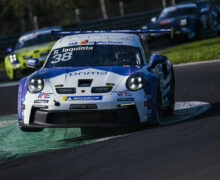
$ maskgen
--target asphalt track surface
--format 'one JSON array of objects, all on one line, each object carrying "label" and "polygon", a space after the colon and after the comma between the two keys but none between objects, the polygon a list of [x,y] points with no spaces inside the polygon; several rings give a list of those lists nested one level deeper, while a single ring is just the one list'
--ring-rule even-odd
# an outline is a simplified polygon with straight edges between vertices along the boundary
[{"label": "asphalt track surface", "polygon": [[[131,135],[93,144],[56,151],[51,151],[34,154],[30,156],[10,161],[0,165],[0,179],[83,179],[147,179],[180,180],[185,179],[189,180],[220,179],[220,94],[220,62],[213,63],[175,67],[176,81],[176,101],[202,101],[211,103],[212,107],[205,113],[188,121],[168,126],[158,126],[150,127],[143,131],[133,132]],[[12,114],[16,114],[16,106],[17,86],[5,87],[0,88],[0,94],[1,104],[0,115]]]}]

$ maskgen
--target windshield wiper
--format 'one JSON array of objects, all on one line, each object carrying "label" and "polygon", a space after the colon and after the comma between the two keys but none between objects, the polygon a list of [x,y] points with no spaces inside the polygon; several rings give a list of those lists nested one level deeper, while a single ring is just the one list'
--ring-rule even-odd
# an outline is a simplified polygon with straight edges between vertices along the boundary
[{"label": "windshield wiper", "polygon": [[94,43],[92,52],[91,57],[91,66],[93,66],[93,61],[92,60],[95,53],[96,41]]}]

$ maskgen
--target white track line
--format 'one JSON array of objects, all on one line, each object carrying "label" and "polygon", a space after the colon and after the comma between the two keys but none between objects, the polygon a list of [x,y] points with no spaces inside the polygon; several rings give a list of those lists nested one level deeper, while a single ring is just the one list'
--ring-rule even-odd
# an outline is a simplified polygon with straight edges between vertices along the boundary
[{"label": "white track line", "polygon": [[0,88],[7,87],[16,86],[20,83],[18,82],[7,82],[5,83],[0,83]]},{"label": "white track line", "polygon": [[182,64],[178,64],[174,65],[174,67],[178,67],[191,66],[196,65],[207,64],[220,63],[220,59],[216,59],[218,60],[210,60],[197,62],[187,63]]}]

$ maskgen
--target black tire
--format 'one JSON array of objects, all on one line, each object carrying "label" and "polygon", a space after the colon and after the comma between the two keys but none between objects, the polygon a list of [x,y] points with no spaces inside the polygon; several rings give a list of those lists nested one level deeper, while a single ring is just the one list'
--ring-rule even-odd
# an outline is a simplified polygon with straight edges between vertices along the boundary
[{"label": "black tire", "polygon": [[18,70],[14,70],[14,80],[21,79],[23,76],[21,69],[16,69]]},{"label": "black tire", "polygon": [[40,132],[45,128],[34,128],[30,127],[20,126],[20,129],[24,132]]},{"label": "black tire", "polygon": [[157,112],[156,119],[159,124],[160,124],[160,123],[163,118],[163,113],[162,100],[162,96],[160,87],[158,85],[157,92]]},{"label": "black tire", "polygon": [[198,21],[196,21],[194,27],[195,25],[195,39],[201,39],[202,35],[202,26],[200,22],[201,21],[196,20]]},{"label": "black tire", "polygon": [[173,70],[173,69],[172,67],[171,74],[172,72],[171,79],[171,83],[170,98],[170,103],[169,107],[165,110],[165,114],[169,114],[167,115],[172,114],[173,114],[175,106],[175,76]]}]

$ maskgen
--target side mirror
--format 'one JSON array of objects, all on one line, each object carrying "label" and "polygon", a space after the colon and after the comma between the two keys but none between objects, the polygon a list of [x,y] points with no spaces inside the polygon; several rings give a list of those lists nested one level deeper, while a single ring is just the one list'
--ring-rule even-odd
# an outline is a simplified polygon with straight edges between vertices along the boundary
[{"label": "side mirror", "polygon": [[151,20],[151,22],[155,23],[157,21],[157,17],[152,17]]},{"label": "side mirror", "polygon": [[168,58],[166,56],[162,55],[159,55],[155,54],[157,55],[152,55],[150,59],[151,59],[149,65],[148,64],[148,69],[152,69],[153,68],[158,64],[165,63],[166,62]]},{"label": "side mirror", "polygon": [[40,65],[39,60],[38,58],[35,58],[27,60],[27,61],[26,63],[27,67],[33,68],[37,68],[35,69],[39,68]]},{"label": "side mirror", "polygon": [[11,46],[7,48],[6,51],[9,55],[13,50],[13,47]]}]

